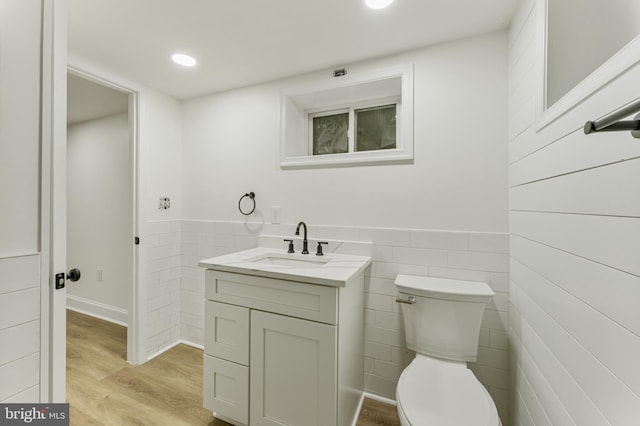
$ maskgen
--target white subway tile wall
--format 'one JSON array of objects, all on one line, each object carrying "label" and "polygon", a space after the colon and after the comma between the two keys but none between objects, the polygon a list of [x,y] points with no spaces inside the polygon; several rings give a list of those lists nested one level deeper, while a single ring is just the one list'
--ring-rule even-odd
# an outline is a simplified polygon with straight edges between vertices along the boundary
[{"label": "white subway tile wall", "polygon": [[170,221],[155,221],[146,223],[146,233],[141,241],[145,246],[146,260],[146,275],[144,284],[146,292],[146,323],[145,327],[147,339],[146,350],[146,356],[150,357],[176,344],[181,338],[181,314],[184,310],[185,298],[181,293],[182,269],[181,246],[181,220],[172,220]]},{"label": "white subway tile wall", "polygon": [[[367,271],[365,283],[365,337],[364,348],[365,390],[394,400],[397,382],[402,371],[416,355],[405,347],[404,331],[394,280],[399,273],[487,282],[496,293],[494,300],[487,306],[482,324],[477,363],[469,364],[472,370],[493,396],[502,418],[507,420],[508,358],[508,233],[486,233],[320,226],[310,225],[309,238],[339,240],[341,235],[348,235],[344,240],[372,242],[374,263]],[[258,246],[258,235],[292,237],[296,225],[274,225],[250,223],[184,220],[154,223],[152,236],[153,250],[149,250],[149,323],[150,337],[148,352],[153,353],[179,339],[198,345],[203,345],[204,311],[204,271],[196,265],[200,260]]]}]

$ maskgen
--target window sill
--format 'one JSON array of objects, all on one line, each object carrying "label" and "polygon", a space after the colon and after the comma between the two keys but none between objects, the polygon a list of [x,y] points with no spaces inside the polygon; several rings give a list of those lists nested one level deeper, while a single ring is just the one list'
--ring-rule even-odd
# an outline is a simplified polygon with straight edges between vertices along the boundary
[{"label": "window sill", "polygon": [[331,154],[311,156],[288,157],[280,162],[281,169],[321,168],[326,167],[357,166],[367,166],[385,164],[408,164],[413,163],[413,155],[402,149],[393,150],[362,152],[338,154]]}]

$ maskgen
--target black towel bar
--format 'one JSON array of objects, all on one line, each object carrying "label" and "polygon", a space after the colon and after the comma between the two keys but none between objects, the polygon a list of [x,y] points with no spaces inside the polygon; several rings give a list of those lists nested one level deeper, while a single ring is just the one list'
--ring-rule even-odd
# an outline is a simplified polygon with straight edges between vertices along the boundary
[{"label": "black towel bar", "polygon": [[631,131],[631,135],[636,138],[640,138],[640,113],[636,115],[633,120],[621,120],[624,118],[634,113],[640,112],[640,99],[627,105],[596,121],[587,121],[584,126],[584,133],[588,134],[596,132],[621,131]]}]

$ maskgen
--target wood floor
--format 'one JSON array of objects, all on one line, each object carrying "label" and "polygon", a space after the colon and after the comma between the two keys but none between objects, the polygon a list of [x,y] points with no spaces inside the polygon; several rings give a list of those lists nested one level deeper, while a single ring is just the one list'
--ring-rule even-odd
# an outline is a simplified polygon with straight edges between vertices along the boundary
[{"label": "wood floor", "polygon": [[[67,401],[70,405],[70,422],[71,426],[102,425],[108,426],[141,425],[228,426],[228,423],[213,418],[211,412],[202,408],[202,350],[180,344],[143,365],[133,366],[126,362],[126,328],[72,311],[67,311]],[[358,420],[357,426],[400,426],[395,407],[366,398]]]}]

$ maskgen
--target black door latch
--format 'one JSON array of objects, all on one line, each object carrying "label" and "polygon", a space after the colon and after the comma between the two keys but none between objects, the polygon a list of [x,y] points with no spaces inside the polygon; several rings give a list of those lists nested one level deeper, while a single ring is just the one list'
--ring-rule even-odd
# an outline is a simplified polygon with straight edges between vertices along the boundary
[{"label": "black door latch", "polygon": [[65,287],[65,273],[59,273],[55,275],[55,289],[61,289]]}]

